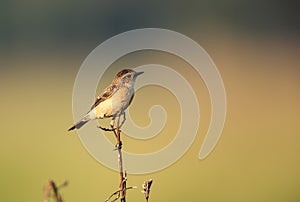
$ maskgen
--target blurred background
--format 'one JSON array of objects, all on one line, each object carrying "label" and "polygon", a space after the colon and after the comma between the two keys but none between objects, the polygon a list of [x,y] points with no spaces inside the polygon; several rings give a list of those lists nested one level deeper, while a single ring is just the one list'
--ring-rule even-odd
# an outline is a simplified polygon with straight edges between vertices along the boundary
[{"label": "blurred background", "polygon": [[[115,35],[132,29],[152,27],[174,30],[188,36],[200,44],[211,56],[218,68],[223,79],[227,95],[227,116],[222,136],[214,151],[205,159],[200,161],[197,157],[209,124],[210,116],[210,100],[205,84],[194,74],[194,70],[177,57],[154,51],[137,52],[121,58],[110,67],[99,86],[99,92],[110,82],[116,72],[124,67],[156,62],[170,66],[185,76],[190,82],[198,97],[201,110],[201,121],[197,136],[192,146],[182,158],[170,167],[155,173],[144,175],[129,175],[127,184],[138,186],[137,190],[130,190],[127,194],[128,201],[144,201],[143,195],[140,191],[143,181],[150,178],[154,180],[153,188],[150,195],[150,201],[285,201],[293,202],[300,201],[300,126],[299,122],[300,118],[300,16],[295,1],[273,1],[269,0],[237,1],[148,1],[31,1],[2,0],[0,4],[0,79],[1,101],[0,154],[0,201],[43,201],[43,188],[48,179],[53,179],[59,184],[68,179],[70,185],[60,190],[65,201],[103,201],[118,188],[118,173],[107,168],[99,163],[90,156],[81,143],[76,133],[67,133],[67,128],[73,123],[72,108],[72,92],[76,74],[85,58],[94,48],[107,39]],[[167,91],[152,86],[138,91],[130,110],[138,125],[149,124],[148,109],[154,104],[162,104],[168,113],[166,127],[159,135],[149,140],[138,141],[124,135],[124,149],[133,152],[153,152],[170,142],[174,136],[179,120],[179,109],[174,96]],[[147,94],[160,91],[161,98],[156,101],[150,100]]]}]

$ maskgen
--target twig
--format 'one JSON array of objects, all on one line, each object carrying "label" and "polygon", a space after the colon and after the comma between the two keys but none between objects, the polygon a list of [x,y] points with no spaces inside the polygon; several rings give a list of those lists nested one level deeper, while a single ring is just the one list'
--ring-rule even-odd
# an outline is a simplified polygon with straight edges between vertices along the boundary
[{"label": "twig", "polygon": [[146,181],[142,184],[143,191],[141,192],[144,193],[146,201],[147,202],[148,202],[149,199],[150,189],[153,182],[153,181],[154,180],[150,179]]},{"label": "twig", "polygon": [[66,181],[62,184],[58,186],[56,186],[55,182],[52,180],[48,180],[48,181],[45,187],[44,192],[44,202],[49,202],[50,194],[51,196],[51,192],[52,190],[54,194],[54,198],[56,202],[63,202],[63,200],[61,196],[58,191],[59,188],[64,187],[68,185],[68,182]]},{"label": "twig", "polygon": [[[120,128],[123,124],[126,118],[125,117],[125,113],[123,113],[118,116],[115,123],[116,123],[116,127],[112,126],[114,125],[110,126],[113,127],[110,129],[99,126],[97,127],[105,131],[110,131],[114,132],[114,134],[117,140],[117,143],[115,149],[116,150],[118,151],[118,155],[119,171],[120,181],[119,190],[118,190],[109,196],[106,200],[107,201],[112,200],[110,201],[115,201],[119,199],[119,197],[121,202],[126,202],[126,190],[131,189],[136,187],[126,187],[126,182],[127,180],[126,171],[124,175],[123,168],[122,149],[121,132]],[[123,120],[120,126],[120,116],[123,115]],[[110,199],[114,196],[117,195],[113,200]]]},{"label": "twig", "polygon": [[[120,198],[120,194],[121,190],[118,190],[116,191],[108,197],[105,201],[105,202],[109,202],[109,201],[113,202],[119,199]],[[126,187],[126,190],[137,188],[136,186],[129,186],[131,187]],[[114,196],[117,195],[116,198],[115,198],[111,200],[112,197]]]},{"label": "twig", "polygon": [[[114,134],[117,140],[117,143],[115,147],[115,150],[118,150],[118,156],[119,170],[120,182],[119,189],[109,196],[106,200],[106,202],[111,201],[109,200],[113,201],[111,202],[118,200],[120,197],[120,201],[122,202],[126,202],[126,192],[128,189],[137,188],[134,186],[130,187],[126,187],[127,177],[126,171],[124,174],[122,154],[122,152],[121,129],[120,129],[124,123],[126,119],[125,112],[122,112],[122,113],[117,116],[116,115],[116,120],[113,119],[113,125],[111,122],[111,129],[106,128],[99,126],[97,127],[105,131],[110,131],[114,132]],[[120,125],[120,119],[123,114],[123,119]],[[117,196],[113,199],[112,200],[111,199],[113,196]],[[116,126],[116,127],[113,126],[117,125]]]},{"label": "twig", "polygon": [[116,135],[117,133],[117,141],[118,159],[119,164],[120,180],[120,186],[121,198],[121,202],[125,202],[126,200],[126,176],[124,176],[123,169],[122,149],[122,144],[120,135],[119,124],[119,117],[117,120]]}]

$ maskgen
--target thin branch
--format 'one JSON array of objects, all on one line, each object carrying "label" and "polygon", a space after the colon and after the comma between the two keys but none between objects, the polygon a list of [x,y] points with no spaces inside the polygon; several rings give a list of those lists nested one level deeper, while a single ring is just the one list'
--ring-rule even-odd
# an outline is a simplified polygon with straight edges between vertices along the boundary
[{"label": "thin branch", "polygon": [[[106,200],[106,202],[111,201],[113,202],[114,201],[118,200],[120,197],[120,201],[122,202],[126,202],[126,191],[129,189],[136,188],[135,186],[131,187],[126,187],[127,178],[127,174],[123,172],[123,165],[122,150],[121,131],[120,129],[121,127],[124,123],[126,119],[125,112],[124,112],[116,116],[116,120],[114,120],[114,124],[111,124],[111,129],[106,128],[99,126],[97,127],[105,131],[110,131],[114,132],[115,138],[116,136],[117,143],[114,149],[118,151],[118,155],[119,171],[120,181],[119,190],[118,190],[109,196]],[[121,116],[123,116],[123,120],[122,121],[120,125],[120,120]],[[115,196],[115,197],[113,200],[112,197]],[[116,125],[116,127],[113,126]]]},{"label": "thin branch", "polygon": [[153,182],[153,181],[154,180],[150,179],[146,181],[142,184],[143,191],[141,192],[144,193],[146,201],[147,202],[148,202],[150,193],[150,189]]},{"label": "thin branch", "polygon": [[116,127],[115,128],[112,124],[110,129],[99,126],[97,127],[105,131],[110,131],[114,132],[114,134],[117,140],[117,143],[114,149],[118,151],[118,157],[119,169],[120,181],[119,190],[113,193],[106,201],[110,201],[113,196],[118,195],[111,201],[115,201],[119,199],[119,197],[121,202],[126,202],[126,190],[128,189],[135,188],[133,187],[126,187],[126,180],[127,182],[126,174],[126,172],[124,176],[123,167],[122,150],[122,146],[120,124],[120,116],[123,115],[123,120],[121,124],[123,124],[126,118],[125,117],[125,113],[123,113],[116,117],[117,119],[115,123],[116,123]]},{"label": "thin branch", "polygon": [[[118,190],[116,191],[108,197],[105,201],[105,202],[109,202],[109,201],[113,202],[119,199],[120,198],[120,194],[121,190]],[[126,190],[138,188],[135,186],[129,186],[131,187],[126,187]],[[116,194],[116,198],[112,199],[113,195],[114,197]]]},{"label": "thin branch", "polygon": [[124,176],[123,169],[122,149],[122,145],[120,132],[119,127],[119,118],[118,116],[117,123],[116,131],[117,135],[117,141],[118,159],[119,164],[120,182],[121,200],[121,202],[126,202],[126,176]]},{"label": "thin branch", "polygon": [[53,192],[55,201],[58,202],[63,202],[63,200],[58,190],[63,187],[67,186],[68,184],[68,182],[66,181],[62,184],[58,186],[57,186],[53,180],[49,180],[46,185],[44,189],[44,202],[49,202],[49,199],[51,195],[51,192]]}]

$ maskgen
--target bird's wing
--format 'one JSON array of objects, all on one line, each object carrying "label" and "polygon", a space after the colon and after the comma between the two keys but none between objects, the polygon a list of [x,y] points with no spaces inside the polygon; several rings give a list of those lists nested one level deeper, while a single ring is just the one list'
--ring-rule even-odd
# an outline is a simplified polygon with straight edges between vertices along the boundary
[{"label": "bird's wing", "polygon": [[118,86],[114,84],[109,86],[97,97],[97,98],[95,102],[91,107],[91,111],[93,109],[100,103],[111,97],[112,97],[113,94],[118,90]]}]

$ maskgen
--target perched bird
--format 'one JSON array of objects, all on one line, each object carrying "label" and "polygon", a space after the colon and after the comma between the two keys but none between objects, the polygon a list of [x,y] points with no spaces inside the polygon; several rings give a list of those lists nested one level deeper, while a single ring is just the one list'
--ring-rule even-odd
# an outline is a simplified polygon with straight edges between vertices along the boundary
[{"label": "perched bird", "polygon": [[[144,72],[137,72],[131,69],[124,69],[117,73],[114,79],[110,85],[98,96],[95,102],[92,106],[89,112],[78,122],[68,129],[68,131],[81,128],[85,124],[91,120],[112,117],[112,120],[110,124],[113,129],[115,126],[115,122],[117,122],[118,126],[121,127],[125,120],[125,111],[132,101],[134,94],[134,86],[137,76],[141,75]],[[123,115],[123,122],[119,125],[120,116]]]}]

